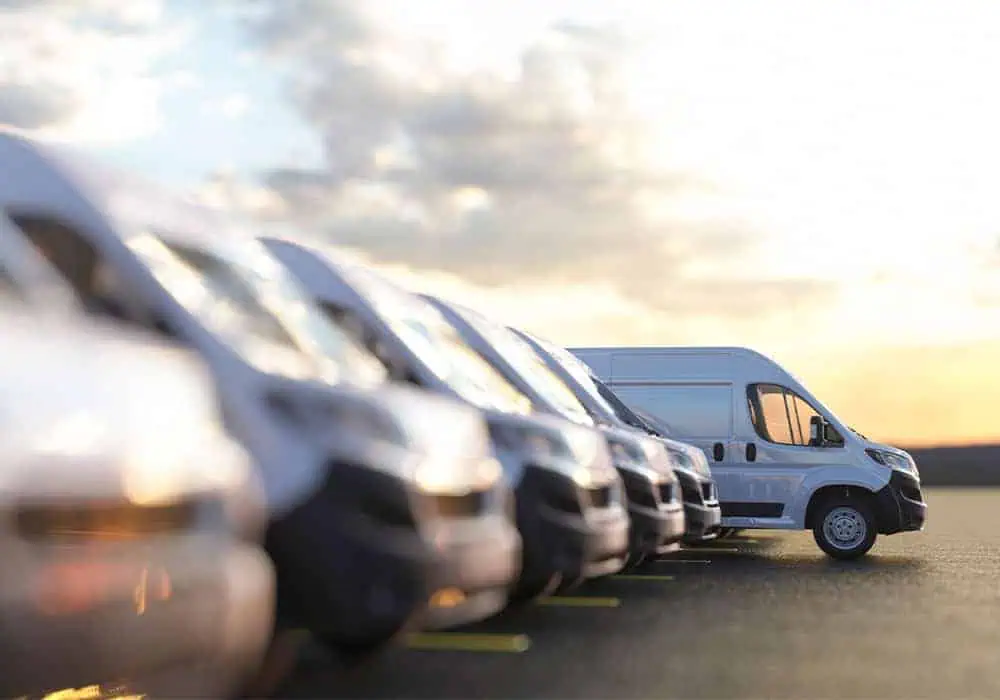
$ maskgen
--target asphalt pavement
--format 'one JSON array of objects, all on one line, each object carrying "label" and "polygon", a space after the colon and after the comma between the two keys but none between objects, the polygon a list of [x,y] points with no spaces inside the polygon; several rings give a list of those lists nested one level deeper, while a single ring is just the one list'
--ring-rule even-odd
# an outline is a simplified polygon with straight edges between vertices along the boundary
[{"label": "asphalt pavement", "polygon": [[468,638],[460,635],[415,638],[414,644],[464,647],[468,650],[425,650],[401,647],[365,666],[347,669],[322,659],[306,658],[275,694],[282,697],[367,698],[907,698],[1000,697],[1000,489],[928,489],[929,519],[924,532],[880,537],[868,559],[853,563],[832,562],[816,547],[810,533],[744,532],[742,537],[679,553],[647,567],[641,574],[591,583],[573,592],[570,600],[555,600],[463,631],[486,636]]}]

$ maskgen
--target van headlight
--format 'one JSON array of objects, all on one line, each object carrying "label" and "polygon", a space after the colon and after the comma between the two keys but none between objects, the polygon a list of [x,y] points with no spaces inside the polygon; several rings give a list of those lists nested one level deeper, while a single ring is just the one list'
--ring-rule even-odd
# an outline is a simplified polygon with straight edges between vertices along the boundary
[{"label": "van headlight", "polygon": [[635,473],[643,477],[653,484],[659,484],[667,480],[665,475],[654,468],[652,459],[645,449],[640,445],[632,441],[620,440],[610,436],[606,438],[611,453],[614,466],[619,469],[624,469]]},{"label": "van headlight", "polygon": [[498,448],[519,454],[543,467],[558,471],[573,479],[581,488],[591,488],[599,482],[604,483],[607,479],[589,466],[596,460],[601,447],[599,434],[584,429],[576,430],[574,426],[567,425],[565,430],[549,430],[539,425],[489,422],[490,437]]},{"label": "van headlight", "polygon": [[711,478],[711,471],[707,459],[700,450],[689,452],[670,447],[666,447],[667,451],[677,468],[684,469],[695,473],[705,478]]},{"label": "van headlight", "polygon": [[122,487],[126,496],[131,502],[142,505],[152,505],[170,503],[196,492],[238,490],[250,476],[250,467],[241,450],[218,434],[206,430],[200,435],[171,436],[155,433],[138,436],[129,447],[122,473]]},{"label": "van headlight", "polygon": [[919,478],[919,473],[916,465],[914,461],[911,457],[890,451],[871,448],[867,448],[865,451],[871,459],[881,465],[889,468],[907,473]]},{"label": "van headlight", "polygon": [[418,488],[427,493],[439,495],[461,495],[488,490],[497,485],[503,475],[500,463],[492,457],[486,458],[472,464],[467,461],[447,457],[443,459],[431,457],[420,462],[414,469],[413,478]]}]

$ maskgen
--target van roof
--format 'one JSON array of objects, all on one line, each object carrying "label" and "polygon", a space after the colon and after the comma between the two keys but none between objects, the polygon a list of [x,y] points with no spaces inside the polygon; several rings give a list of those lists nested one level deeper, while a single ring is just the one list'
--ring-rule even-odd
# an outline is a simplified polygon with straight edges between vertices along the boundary
[{"label": "van roof", "polygon": [[312,296],[330,302],[342,301],[347,296],[375,294],[390,294],[403,300],[412,300],[412,295],[392,280],[357,262],[341,251],[336,246],[311,243],[284,237],[262,235],[259,239],[272,253],[276,253],[305,285]]},{"label": "van roof", "polygon": [[247,227],[238,225],[235,219],[182,194],[133,172],[112,166],[73,147],[27,137],[10,128],[0,128],[0,197],[0,210],[29,212],[39,210],[66,218],[72,222],[99,227],[110,222],[116,234],[125,240],[152,230],[167,241],[204,247],[225,242],[228,237],[252,238]]}]

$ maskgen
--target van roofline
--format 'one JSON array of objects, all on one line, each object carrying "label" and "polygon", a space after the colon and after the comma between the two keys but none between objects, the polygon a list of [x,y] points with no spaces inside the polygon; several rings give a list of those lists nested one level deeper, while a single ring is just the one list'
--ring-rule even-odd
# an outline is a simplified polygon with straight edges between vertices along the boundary
[{"label": "van roofline", "polygon": [[621,352],[640,353],[653,352],[664,353],[705,352],[728,353],[753,357],[778,364],[773,358],[760,351],[747,346],[691,346],[579,346],[567,347],[567,350],[573,353],[579,352]]},{"label": "van roofline", "polygon": [[5,178],[4,198],[0,199],[0,206],[29,212],[36,209],[106,228],[123,242],[152,230],[169,241],[213,248],[234,241],[253,240],[252,226],[244,216],[209,205],[190,193],[93,154],[69,142],[37,137],[14,128],[2,127],[0,131],[0,160],[16,177]]}]

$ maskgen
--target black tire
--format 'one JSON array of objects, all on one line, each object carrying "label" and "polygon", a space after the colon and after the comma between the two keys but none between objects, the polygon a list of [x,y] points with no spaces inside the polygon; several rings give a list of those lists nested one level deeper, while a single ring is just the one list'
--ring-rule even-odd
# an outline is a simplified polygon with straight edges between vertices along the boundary
[{"label": "black tire", "polygon": [[622,569],[623,573],[634,571],[640,568],[649,560],[650,556],[648,553],[630,552],[625,564]]},{"label": "black tire", "polygon": [[508,601],[508,608],[518,608],[529,604],[541,597],[553,593],[558,588],[561,582],[561,574],[553,574],[548,577],[534,577],[530,579],[522,579],[518,581],[516,587],[511,591]]},{"label": "black tire", "polygon": [[396,634],[390,636],[347,642],[340,640],[328,640],[318,639],[321,645],[328,651],[342,664],[347,667],[354,668],[370,663],[377,659],[403,635]]},{"label": "black tire", "polygon": [[813,535],[818,546],[830,557],[839,560],[855,560],[865,555],[874,545],[877,535],[876,522],[871,508],[866,500],[851,496],[838,496],[826,500],[816,512],[813,527]]}]

